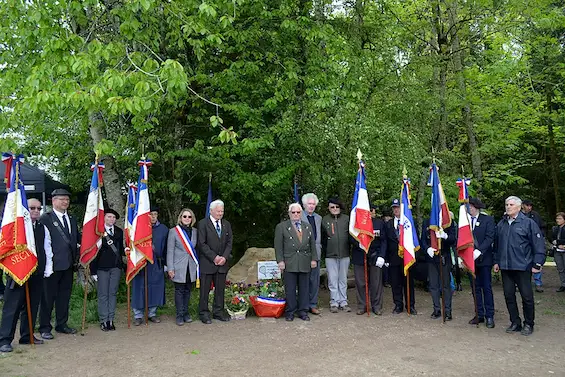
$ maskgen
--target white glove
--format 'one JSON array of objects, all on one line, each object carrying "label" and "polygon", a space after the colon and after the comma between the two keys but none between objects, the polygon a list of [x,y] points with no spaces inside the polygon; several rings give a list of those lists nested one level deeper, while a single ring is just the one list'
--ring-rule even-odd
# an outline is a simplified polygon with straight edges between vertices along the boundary
[{"label": "white glove", "polygon": [[442,230],[438,231],[435,232],[437,238],[440,238],[446,240],[448,237],[447,233],[446,233]]},{"label": "white glove", "polygon": [[437,250],[431,247],[428,247],[427,252],[427,253],[431,259],[432,258],[434,257],[434,254]]},{"label": "white glove", "polygon": [[380,268],[382,268],[383,267],[385,262],[384,258],[380,257],[378,257],[376,261],[376,266]]},{"label": "white glove", "polygon": [[482,253],[478,249],[474,249],[473,256],[474,260],[475,260],[480,257]]},{"label": "white glove", "polygon": [[167,270],[167,266],[163,266],[164,272],[167,273],[168,269]]},{"label": "white glove", "polygon": [[92,280],[95,282],[97,282],[98,278],[97,275],[91,275]]},{"label": "white glove", "polygon": [[51,271],[45,271],[44,274],[44,278],[46,278],[50,277],[53,273],[52,269]]},{"label": "white glove", "polygon": [[461,268],[465,267],[463,265],[463,261],[461,257],[458,257],[458,264],[460,268]]}]

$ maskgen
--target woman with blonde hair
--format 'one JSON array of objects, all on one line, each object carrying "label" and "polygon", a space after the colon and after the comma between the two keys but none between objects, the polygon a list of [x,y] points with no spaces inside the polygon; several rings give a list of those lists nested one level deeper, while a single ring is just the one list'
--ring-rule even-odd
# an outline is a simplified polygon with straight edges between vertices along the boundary
[{"label": "woman with blonde hair", "polygon": [[195,249],[197,242],[197,229],[193,227],[196,223],[196,218],[193,211],[187,208],[183,208],[179,214],[176,226],[169,231],[167,247],[167,261],[168,275],[174,284],[175,288],[176,324],[182,326],[183,324],[192,322],[192,318],[188,312],[192,282],[197,282],[198,287],[199,275],[199,266],[197,254]]}]

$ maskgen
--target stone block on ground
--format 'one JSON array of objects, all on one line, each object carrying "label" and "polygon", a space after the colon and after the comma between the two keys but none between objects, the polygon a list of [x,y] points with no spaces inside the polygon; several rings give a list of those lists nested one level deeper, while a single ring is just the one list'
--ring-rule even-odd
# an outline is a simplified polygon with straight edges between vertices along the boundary
[{"label": "stone block on ground", "polygon": [[227,276],[227,279],[232,282],[243,282],[247,284],[253,284],[257,282],[258,270],[257,262],[262,261],[271,261],[276,260],[274,248],[259,248],[253,247],[246,250],[243,257],[233,266],[230,269]]}]

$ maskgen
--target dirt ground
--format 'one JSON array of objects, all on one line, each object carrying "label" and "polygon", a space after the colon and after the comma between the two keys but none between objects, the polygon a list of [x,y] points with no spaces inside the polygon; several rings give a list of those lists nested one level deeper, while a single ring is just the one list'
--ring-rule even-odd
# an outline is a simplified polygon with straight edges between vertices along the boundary
[{"label": "dirt ground", "polygon": [[[536,293],[536,323],[534,335],[528,337],[503,332],[509,321],[500,283],[495,284],[496,329],[488,330],[483,326],[477,328],[467,324],[473,313],[473,301],[468,287],[454,296],[454,320],[445,324],[429,318],[432,308],[430,295],[419,288],[416,292],[417,316],[391,315],[392,303],[390,288],[385,288],[384,316],[358,316],[354,312],[331,314],[326,307],[321,316],[313,316],[310,322],[252,318],[226,323],[214,321],[212,325],[204,325],[198,321],[181,327],[175,326],[173,318],[162,317],[163,323],[126,329],[124,312],[115,332],[104,333],[92,324],[85,335],[56,335],[56,339],[35,347],[15,345],[15,352],[0,355],[0,376],[79,376],[83,377],[106,376],[290,376],[509,376],[565,376],[565,293],[555,293],[558,283],[555,268],[545,268],[544,273],[545,293]],[[355,309],[355,292],[349,291],[350,302]],[[327,301],[328,291],[322,291],[322,300]]]}]

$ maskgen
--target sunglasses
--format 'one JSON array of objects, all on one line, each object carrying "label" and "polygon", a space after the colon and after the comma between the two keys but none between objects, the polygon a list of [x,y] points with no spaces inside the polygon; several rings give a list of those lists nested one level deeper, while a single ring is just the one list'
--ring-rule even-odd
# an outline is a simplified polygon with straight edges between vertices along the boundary
[{"label": "sunglasses", "polygon": [[192,216],[190,215],[183,215],[182,218],[192,218]]},{"label": "sunglasses", "polygon": [[329,206],[330,209],[338,209],[341,207],[337,206]]},{"label": "sunglasses", "polygon": [[41,206],[39,207],[30,206],[29,209],[32,210],[41,210],[42,208]]},{"label": "sunglasses", "polygon": [[300,211],[291,211],[292,214],[299,214],[302,212]]}]

